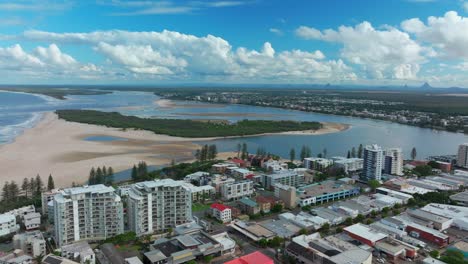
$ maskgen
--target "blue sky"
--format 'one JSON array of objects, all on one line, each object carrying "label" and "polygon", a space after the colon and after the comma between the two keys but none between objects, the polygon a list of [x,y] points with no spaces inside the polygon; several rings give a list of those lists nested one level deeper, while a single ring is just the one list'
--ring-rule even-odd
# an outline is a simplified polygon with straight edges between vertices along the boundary
[{"label": "blue sky", "polygon": [[299,84],[320,83],[380,85],[419,85],[426,81],[436,86],[468,86],[468,35],[468,2],[456,0],[366,0],[344,1],[335,0],[321,1],[239,0],[190,1],[112,0],[62,1],[0,0],[0,71],[4,83],[20,84],[49,83],[118,84],[237,83],[294,83]]}]

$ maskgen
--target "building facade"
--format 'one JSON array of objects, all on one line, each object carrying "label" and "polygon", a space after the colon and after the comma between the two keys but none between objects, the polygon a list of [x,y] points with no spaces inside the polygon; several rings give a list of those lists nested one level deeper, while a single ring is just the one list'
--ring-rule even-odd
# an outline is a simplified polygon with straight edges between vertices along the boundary
[{"label": "building facade", "polygon": [[265,188],[266,189],[273,189],[274,185],[279,183],[280,184],[297,187],[298,186],[304,183],[304,175],[303,173],[299,173],[296,171],[288,170],[290,171],[281,171],[271,174],[267,174],[263,175],[262,174],[260,179],[262,184]]},{"label": "building facade", "polygon": [[13,237],[13,244],[15,249],[19,249],[23,250],[27,254],[33,256],[31,257],[45,256],[47,252],[46,251],[46,242],[41,232],[39,231],[33,231],[17,234]]},{"label": "building facade", "polygon": [[464,168],[468,168],[468,143],[464,143],[464,144],[459,145],[457,159],[457,165]]},{"label": "building facade", "polygon": [[6,214],[0,214],[0,236],[2,236],[10,234],[15,232],[19,230],[19,225],[17,224],[15,215],[8,213],[4,213]]},{"label": "building facade", "polygon": [[245,181],[241,181],[225,184],[221,186],[221,196],[223,200],[235,200],[239,199],[243,197],[247,197],[251,196],[254,192],[254,187],[253,189],[254,184],[253,181],[247,180],[243,180]]},{"label": "building facade", "polygon": [[192,221],[192,202],[190,189],[186,187],[182,181],[175,181],[171,179],[162,179],[164,180],[147,181],[134,184],[128,193],[127,201],[128,209],[127,209],[129,229],[139,235],[151,234],[154,232],[159,232],[166,231],[170,228]]},{"label": "building facade", "polygon": [[364,151],[364,155],[363,174],[364,179],[369,180],[375,179],[380,181],[381,179],[382,172],[383,166],[383,151],[381,147],[377,145],[373,144],[375,145],[369,145],[365,147]]},{"label": "building facade", "polygon": [[114,188],[100,184],[94,185],[64,189],[58,194],[54,196],[54,219],[55,237],[56,243],[60,246],[83,240],[98,241],[123,233],[124,229],[123,224],[123,207],[121,199],[114,191]]},{"label": "building facade", "polygon": [[387,174],[397,175],[399,176],[403,175],[403,158],[402,149],[400,148],[390,148],[385,151],[385,161],[384,172]]},{"label": "building facade", "polygon": [[229,223],[232,219],[231,209],[227,206],[222,204],[216,203],[215,203],[211,205],[212,216],[217,219],[223,223]]}]

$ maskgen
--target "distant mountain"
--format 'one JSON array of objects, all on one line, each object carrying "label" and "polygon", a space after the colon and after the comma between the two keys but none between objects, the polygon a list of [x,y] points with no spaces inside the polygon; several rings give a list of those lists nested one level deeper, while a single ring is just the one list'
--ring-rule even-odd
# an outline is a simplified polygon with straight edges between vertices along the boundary
[{"label": "distant mountain", "polygon": [[430,83],[425,82],[420,88],[420,89],[424,89],[424,90],[428,89],[432,89],[433,87],[428,84]]}]

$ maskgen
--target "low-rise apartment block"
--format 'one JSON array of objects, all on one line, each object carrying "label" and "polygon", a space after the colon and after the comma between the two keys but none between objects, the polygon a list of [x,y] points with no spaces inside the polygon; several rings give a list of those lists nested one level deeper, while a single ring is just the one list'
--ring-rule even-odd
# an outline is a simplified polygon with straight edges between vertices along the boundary
[{"label": "low-rise apartment block", "polygon": [[231,221],[232,219],[232,215],[231,208],[225,205],[217,203],[213,203],[211,206],[212,216],[223,223],[227,223]]},{"label": "low-rise apartment block", "polygon": [[66,258],[80,263],[81,264],[95,264],[96,260],[94,252],[91,248],[89,244],[86,242],[77,242],[79,243],[75,243],[61,247],[61,256]]},{"label": "low-rise apartment block", "polygon": [[304,158],[303,163],[304,167],[311,170],[322,171],[333,165],[333,159],[317,158],[314,157]]},{"label": "low-rise apartment block", "polygon": [[15,215],[8,213],[3,213],[5,214],[0,214],[0,236],[3,236],[11,234],[16,232],[19,230],[19,226],[16,222],[16,218]]},{"label": "low-rise apartment block", "polygon": [[239,181],[225,184],[221,186],[221,195],[222,199],[227,201],[230,200],[235,200],[239,199],[243,197],[250,197],[254,192],[254,185],[253,181],[247,180],[242,180],[244,181]]},{"label": "low-rise apartment block", "polygon": [[33,231],[17,234],[13,237],[13,244],[15,249],[20,249],[27,254],[33,256],[33,257],[44,256],[46,255],[46,242],[41,232],[39,231]]},{"label": "low-rise apartment block", "polygon": [[334,161],[333,165],[338,168],[342,168],[346,173],[351,173],[355,172],[360,171],[363,169],[363,165],[364,161],[362,158],[347,158],[338,156],[336,157],[332,157],[333,163]]},{"label": "low-rise apartment block", "polygon": [[298,186],[304,183],[304,174],[293,170],[290,170],[286,171],[280,171],[270,174],[260,175],[260,179],[262,186],[266,189],[273,189],[275,185],[276,184],[280,184],[297,187]]}]

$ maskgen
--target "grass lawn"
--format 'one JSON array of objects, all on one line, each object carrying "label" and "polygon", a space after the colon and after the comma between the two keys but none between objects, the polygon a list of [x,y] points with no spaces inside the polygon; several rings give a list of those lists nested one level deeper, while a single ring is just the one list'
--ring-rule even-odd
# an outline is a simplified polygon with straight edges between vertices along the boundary
[{"label": "grass lawn", "polygon": [[198,203],[194,203],[193,205],[192,203],[192,210],[193,212],[197,212],[205,210],[210,208],[210,205],[202,204]]},{"label": "grass lawn", "polygon": [[138,245],[129,244],[127,245],[117,245],[116,247],[118,251],[123,252],[127,252],[134,251],[139,252],[140,249],[141,251],[141,247]]}]

